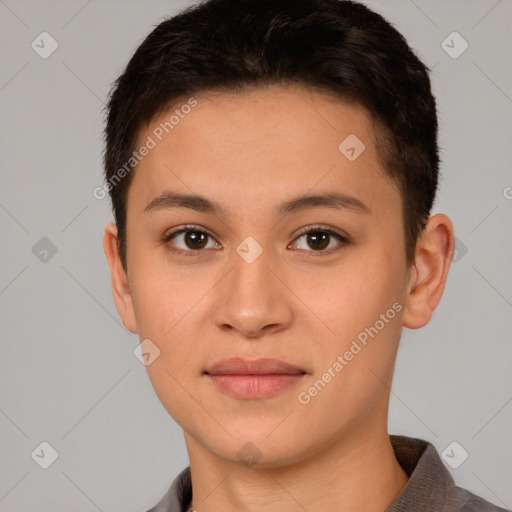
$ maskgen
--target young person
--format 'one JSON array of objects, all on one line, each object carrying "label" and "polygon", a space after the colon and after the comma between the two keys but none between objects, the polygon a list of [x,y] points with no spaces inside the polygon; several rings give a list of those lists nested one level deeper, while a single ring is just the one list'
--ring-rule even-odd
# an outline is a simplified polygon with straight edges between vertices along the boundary
[{"label": "young person", "polygon": [[106,182],[116,219],[105,227],[104,242],[115,303],[125,327],[139,335],[148,375],[163,406],[183,429],[190,465],[179,474],[152,512],[285,511],[503,511],[456,485],[433,446],[424,440],[388,434],[387,419],[391,380],[402,327],[417,329],[428,323],[441,298],[454,251],[453,227],[447,215],[430,215],[438,184],[437,116],[427,70],[401,36],[387,21],[360,3],[337,0],[209,0],[160,23],[141,44],[113,88],[108,107],[105,160]]}]

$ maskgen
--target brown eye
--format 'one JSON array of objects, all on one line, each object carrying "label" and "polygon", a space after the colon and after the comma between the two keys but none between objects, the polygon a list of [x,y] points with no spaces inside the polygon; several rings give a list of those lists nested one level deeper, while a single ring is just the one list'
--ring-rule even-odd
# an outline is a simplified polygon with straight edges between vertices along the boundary
[{"label": "brown eye", "polygon": [[199,255],[203,249],[216,248],[221,247],[210,234],[193,226],[187,226],[165,236],[162,242],[173,252],[188,255]]},{"label": "brown eye", "polygon": [[202,232],[198,231],[188,231],[184,233],[184,241],[188,248],[198,250],[196,249],[201,249],[205,247],[208,239],[208,235]]},{"label": "brown eye", "polygon": [[319,249],[319,250],[327,248],[329,244],[330,239],[330,235],[323,232],[317,232],[313,233],[308,233],[306,237],[308,243],[310,247],[315,249],[315,250]]},{"label": "brown eye", "polygon": [[[349,243],[348,238],[330,229],[322,229],[318,227],[308,229],[298,236],[293,244],[294,248],[308,252],[332,252],[330,249],[336,250]],[[338,244],[334,243],[338,240]]]}]

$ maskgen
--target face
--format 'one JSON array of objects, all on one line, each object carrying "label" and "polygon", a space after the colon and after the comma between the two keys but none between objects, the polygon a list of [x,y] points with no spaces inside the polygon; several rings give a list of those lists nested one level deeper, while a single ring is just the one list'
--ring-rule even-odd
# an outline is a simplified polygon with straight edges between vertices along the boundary
[{"label": "face", "polygon": [[[406,264],[401,199],[397,187],[385,175],[376,151],[371,119],[364,109],[306,89],[274,86],[245,93],[207,93],[195,96],[196,106],[180,110],[179,122],[161,129],[173,112],[157,117],[140,135],[141,146],[150,138],[156,143],[138,164],[127,198],[127,294],[116,302],[126,327],[152,342],[150,353],[160,353],[146,368],[162,405],[190,437],[212,454],[237,462],[249,442],[261,465],[269,467],[307,457],[344,438],[386,426],[388,389],[402,326],[403,306],[410,288],[410,270]],[[271,357],[294,366],[293,375],[225,377],[205,373],[220,361],[235,357],[248,361]]]}]

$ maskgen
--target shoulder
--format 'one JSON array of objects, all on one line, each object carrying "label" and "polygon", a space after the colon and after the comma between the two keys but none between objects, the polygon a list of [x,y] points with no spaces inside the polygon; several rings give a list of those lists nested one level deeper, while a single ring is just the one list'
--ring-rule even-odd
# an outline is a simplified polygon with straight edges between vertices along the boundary
[{"label": "shoulder", "polygon": [[386,512],[408,512],[412,510],[421,510],[425,512],[511,512],[491,503],[463,488],[457,486],[452,476],[446,467],[434,446],[426,440],[392,435],[390,438],[396,458],[409,477],[407,484],[403,490]]},{"label": "shoulder", "polygon": [[446,509],[445,507],[446,512],[456,511],[465,512],[510,512],[505,509],[491,503],[463,488],[459,487],[454,487],[447,498]]},{"label": "shoulder", "polygon": [[190,465],[184,469],[175,477],[167,491],[158,502],[158,503],[145,512],[182,512],[190,501],[192,497],[192,487],[191,482]]}]

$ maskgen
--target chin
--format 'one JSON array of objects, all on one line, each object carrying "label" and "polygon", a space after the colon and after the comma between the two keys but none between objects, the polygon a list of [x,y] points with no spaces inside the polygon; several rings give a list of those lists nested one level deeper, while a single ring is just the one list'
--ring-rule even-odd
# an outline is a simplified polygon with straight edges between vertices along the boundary
[{"label": "chin", "polygon": [[[214,443],[213,450],[219,456],[233,463],[254,469],[265,469],[282,467],[300,461],[304,455],[304,446],[302,442],[299,446],[289,435],[287,444],[284,438],[272,434],[267,436],[268,432],[259,436],[253,433],[245,436],[238,432],[235,439],[230,438],[228,445],[224,439],[219,442]],[[229,451],[225,450],[229,445]],[[273,437],[272,441],[269,437]]]}]

